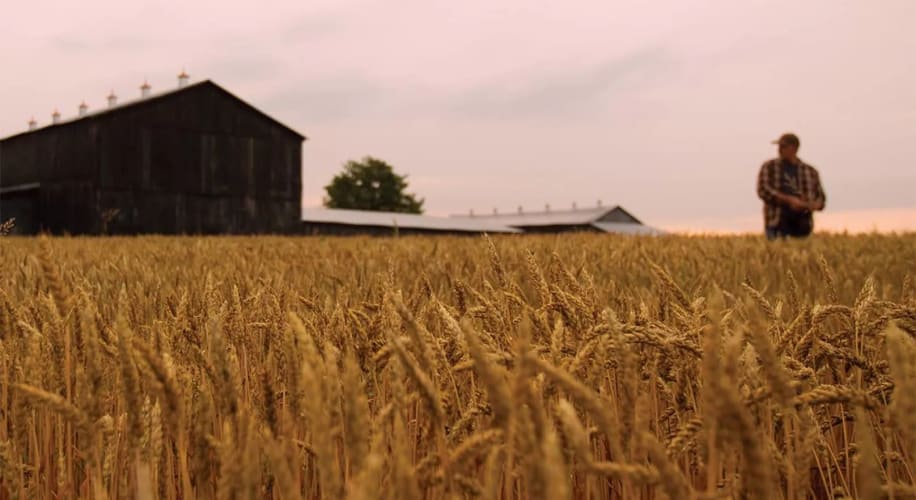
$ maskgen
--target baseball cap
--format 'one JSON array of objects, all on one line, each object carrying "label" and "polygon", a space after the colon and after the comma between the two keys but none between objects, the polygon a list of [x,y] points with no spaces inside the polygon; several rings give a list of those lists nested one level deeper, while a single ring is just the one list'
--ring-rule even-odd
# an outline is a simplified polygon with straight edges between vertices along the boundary
[{"label": "baseball cap", "polygon": [[772,144],[785,145],[789,145],[800,146],[800,141],[798,136],[793,133],[785,133],[776,140],[772,141]]}]

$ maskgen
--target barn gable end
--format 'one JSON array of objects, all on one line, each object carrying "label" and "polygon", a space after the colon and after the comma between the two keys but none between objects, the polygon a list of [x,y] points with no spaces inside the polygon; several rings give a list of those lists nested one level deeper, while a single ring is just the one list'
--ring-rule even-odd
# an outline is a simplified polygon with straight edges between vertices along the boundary
[{"label": "barn gable end", "polygon": [[[91,234],[189,233],[196,234],[285,233],[298,231],[301,193],[301,145],[304,137],[211,82],[207,81],[0,141],[1,189],[32,183],[39,185],[29,204],[18,202],[16,210],[21,212],[23,206],[33,206],[32,227],[21,227],[24,233],[45,230],[56,233]],[[1,207],[11,212],[14,206],[0,194]]]}]

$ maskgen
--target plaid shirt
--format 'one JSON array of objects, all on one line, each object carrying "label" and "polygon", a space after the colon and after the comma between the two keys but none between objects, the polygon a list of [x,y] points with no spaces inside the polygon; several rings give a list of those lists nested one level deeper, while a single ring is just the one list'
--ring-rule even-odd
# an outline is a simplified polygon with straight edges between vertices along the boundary
[{"label": "plaid shirt", "polygon": [[764,221],[766,227],[779,227],[783,209],[789,209],[775,199],[775,194],[781,192],[788,194],[796,195],[809,202],[825,203],[826,197],[821,184],[817,170],[813,167],[799,160],[797,179],[797,193],[786,193],[783,189],[783,161],[778,158],[766,161],[760,168],[757,185],[757,193],[760,199],[764,201]]}]

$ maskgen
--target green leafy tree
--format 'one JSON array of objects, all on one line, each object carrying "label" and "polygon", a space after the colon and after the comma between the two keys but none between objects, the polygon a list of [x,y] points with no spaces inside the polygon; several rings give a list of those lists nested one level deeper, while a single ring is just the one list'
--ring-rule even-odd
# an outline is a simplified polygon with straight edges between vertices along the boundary
[{"label": "green leafy tree", "polygon": [[343,172],[335,176],[325,188],[327,195],[324,200],[324,205],[329,208],[334,208],[422,214],[424,200],[416,198],[415,194],[404,193],[407,187],[406,176],[396,174],[391,166],[382,160],[366,156],[362,161],[348,161],[344,166]]}]

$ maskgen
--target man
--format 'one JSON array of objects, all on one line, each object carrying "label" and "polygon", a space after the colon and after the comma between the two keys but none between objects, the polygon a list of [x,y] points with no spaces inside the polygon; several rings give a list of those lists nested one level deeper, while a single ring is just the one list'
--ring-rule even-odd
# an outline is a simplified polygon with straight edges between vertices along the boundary
[{"label": "man", "polygon": [[758,178],[757,189],[758,196],[764,203],[765,236],[770,240],[787,237],[807,237],[813,230],[813,221],[812,212],[824,209],[826,198],[816,169],[799,159],[797,155],[800,144],[799,138],[795,134],[787,133],[772,143],[778,145],[779,157],[766,162],[761,166]]}]

